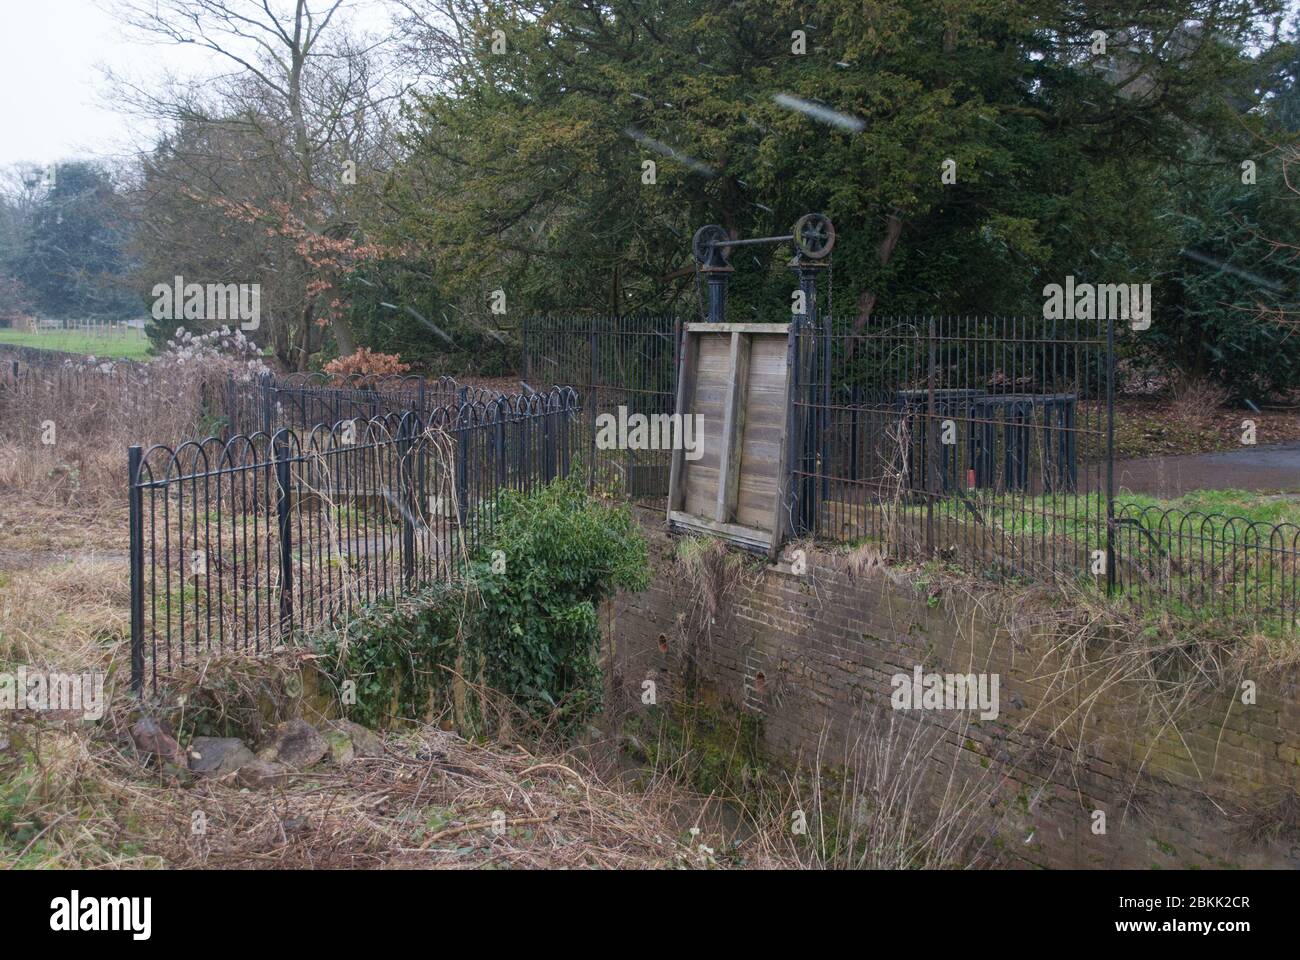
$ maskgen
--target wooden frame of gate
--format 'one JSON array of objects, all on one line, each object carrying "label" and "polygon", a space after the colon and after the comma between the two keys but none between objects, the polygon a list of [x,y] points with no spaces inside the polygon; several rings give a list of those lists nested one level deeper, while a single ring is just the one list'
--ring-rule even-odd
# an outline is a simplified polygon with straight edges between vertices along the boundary
[{"label": "wooden frame of gate", "polygon": [[670,470],[667,518],[671,530],[710,534],[774,560],[788,528],[789,426],[795,346],[793,324],[753,323],[687,323],[683,328],[676,407],[679,416],[697,415],[701,418],[697,434],[701,456],[691,461],[681,443],[675,445]]}]

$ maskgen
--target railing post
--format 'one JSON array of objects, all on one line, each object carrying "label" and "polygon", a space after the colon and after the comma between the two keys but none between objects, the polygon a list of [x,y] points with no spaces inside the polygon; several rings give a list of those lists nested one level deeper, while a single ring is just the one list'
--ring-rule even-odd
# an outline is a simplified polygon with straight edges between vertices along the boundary
[{"label": "railing post", "polygon": [[541,414],[542,424],[542,443],[543,449],[542,454],[543,458],[542,471],[544,481],[549,484],[555,477],[555,450],[552,430],[553,424],[553,412],[545,408]]},{"label": "railing post", "polygon": [[263,430],[269,436],[273,432],[274,418],[274,400],[271,374],[263,374],[262,379],[262,408]]},{"label": "railing post", "polygon": [[129,536],[129,571],[131,606],[131,685],[133,693],[138,697],[142,694],[144,679],[144,655],[143,512],[143,492],[139,484],[142,461],[142,446],[134,445],[129,447],[128,456]]},{"label": "railing post", "polygon": [[286,634],[292,630],[293,608],[292,597],[293,579],[291,515],[289,447],[285,428],[275,434],[272,445],[277,487],[277,513],[280,544],[280,599],[281,633]]},{"label": "railing post", "polygon": [[[463,539],[466,534],[468,507],[468,457],[469,431],[466,425],[466,408],[462,404],[457,415],[456,445],[455,458],[456,480],[456,503],[458,523]],[[463,397],[465,391],[462,387],[461,392]]]},{"label": "railing post", "polygon": [[923,438],[923,485],[926,501],[926,547],[927,555],[933,555],[935,549],[934,510],[935,493],[934,488],[935,469],[934,458],[934,432],[936,373],[936,324],[934,314],[928,317],[927,336],[927,390],[925,428]]},{"label": "railing post", "polygon": [[505,488],[508,482],[508,467],[506,455],[505,432],[505,419],[504,404],[498,403],[496,407],[496,422],[494,430],[494,450],[496,465],[498,490]]},{"label": "railing post", "polygon": [[588,476],[587,489],[589,494],[594,491],[596,470],[597,402],[598,391],[596,385],[597,353],[597,330],[595,317],[593,317],[589,341],[589,369],[588,398],[590,402],[589,418],[590,422],[590,435],[588,455]]},{"label": "railing post", "polygon": [[413,588],[415,578],[414,493],[412,452],[414,445],[412,439],[414,418],[409,414],[402,418],[399,427],[398,445],[399,461],[399,501],[401,505],[402,525],[402,551],[404,586],[409,591]]},{"label": "railing post", "polygon": [[1115,390],[1114,323],[1112,318],[1107,323],[1106,358],[1107,384],[1106,430],[1107,438],[1106,482],[1106,565],[1107,593],[1115,592],[1117,582],[1116,577],[1117,560],[1115,553],[1114,468],[1114,412]]}]

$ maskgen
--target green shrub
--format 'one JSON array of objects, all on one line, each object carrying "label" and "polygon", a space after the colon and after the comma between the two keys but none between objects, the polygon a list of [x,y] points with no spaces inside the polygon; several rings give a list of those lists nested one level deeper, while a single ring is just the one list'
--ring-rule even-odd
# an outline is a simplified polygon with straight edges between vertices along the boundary
[{"label": "green shrub", "polygon": [[589,496],[571,478],[530,493],[507,492],[489,514],[490,532],[469,560],[471,576],[484,605],[477,625],[465,638],[486,686],[509,695],[532,716],[544,719],[558,716],[562,727],[583,721],[599,708],[602,685],[597,657],[599,636],[596,612],[600,603],[620,589],[641,590],[648,584],[649,574],[644,538],[627,508],[609,508]]},{"label": "green shrub", "polygon": [[322,667],[341,692],[348,680],[355,684],[355,704],[344,702],[349,718],[371,728],[385,728],[397,719],[422,719],[435,704],[435,696],[450,689],[451,675],[445,668],[456,665],[461,627],[467,607],[464,589],[439,584],[398,600],[373,603],[335,629],[316,636],[316,646],[323,655]]}]

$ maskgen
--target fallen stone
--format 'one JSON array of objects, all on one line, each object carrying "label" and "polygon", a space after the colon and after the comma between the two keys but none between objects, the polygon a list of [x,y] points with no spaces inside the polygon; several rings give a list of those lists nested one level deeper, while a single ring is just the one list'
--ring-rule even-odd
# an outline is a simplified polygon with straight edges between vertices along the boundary
[{"label": "fallen stone", "polygon": [[352,762],[355,756],[355,752],[351,738],[341,730],[333,729],[323,733],[329,745],[329,754],[331,762],[337,765],[342,766]]},{"label": "fallen stone", "polygon": [[305,769],[320,761],[329,751],[329,743],[319,732],[303,719],[288,720],[278,726],[270,739],[258,752],[257,757],[267,761],[276,761],[298,770]]},{"label": "fallen stone", "polygon": [[333,727],[347,736],[351,743],[354,756],[364,758],[376,758],[384,756],[385,752],[383,742],[380,736],[368,728],[349,720],[334,720]]},{"label": "fallen stone", "polygon": [[137,721],[132,727],[130,732],[135,746],[140,753],[158,758],[162,762],[186,767],[185,753],[169,731],[160,721],[151,717],[144,717]]},{"label": "fallen stone", "polygon": [[189,769],[197,775],[208,777],[221,777],[234,773],[257,758],[239,738],[194,737],[189,748]]},{"label": "fallen stone", "polygon": [[283,764],[256,758],[240,767],[235,775],[235,779],[238,784],[253,789],[259,789],[275,786],[281,783],[289,776],[291,771]]}]

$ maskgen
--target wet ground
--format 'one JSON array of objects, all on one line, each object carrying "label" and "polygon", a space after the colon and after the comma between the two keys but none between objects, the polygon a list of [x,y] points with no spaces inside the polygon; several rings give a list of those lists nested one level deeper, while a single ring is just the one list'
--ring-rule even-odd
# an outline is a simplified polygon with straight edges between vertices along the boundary
[{"label": "wet ground", "polygon": [[1173,498],[1194,490],[1211,489],[1238,489],[1267,492],[1300,492],[1300,442],[1250,447],[1231,452],[1161,457],[1135,460],[1117,461],[1115,465],[1115,482],[1117,492],[1144,493],[1163,498]]}]

